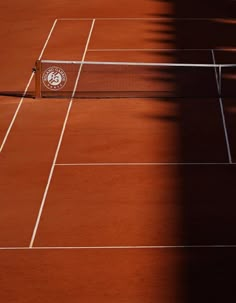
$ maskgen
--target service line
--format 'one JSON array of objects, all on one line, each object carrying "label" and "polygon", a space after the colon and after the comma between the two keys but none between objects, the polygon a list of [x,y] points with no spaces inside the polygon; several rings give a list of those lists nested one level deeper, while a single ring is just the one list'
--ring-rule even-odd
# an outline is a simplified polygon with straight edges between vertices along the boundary
[{"label": "service line", "polygon": [[[206,49],[196,48],[190,49],[192,48],[187,48],[177,49],[173,48],[169,49],[157,48],[133,48],[135,49],[129,48],[107,48],[101,49],[92,48],[88,49],[88,52],[160,52],[179,52],[184,51],[188,52],[193,51],[199,51],[203,52],[206,51],[208,52],[212,50],[210,49]],[[218,48],[217,50],[219,50]]]},{"label": "service line", "polygon": [[226,162],[102,162],[98,163],[94,162],[96,163],[56,163],[55,166],[61,167],[82,166],[222,166],[235,165],[236,163],[230,162],[232,163]]},{"label": "service line", "polygon": [[201,18],[187,17],[173,17],[169,16],[171,17],[152,17],[154,18],[148,17],[103,17],[79,18],[60,18],[57,20],[64,21],[85,21],[83,20],[90,21],[94,20],[99,21],[216,21],[225,20],[225,18],[219,18],[205,17]]}]

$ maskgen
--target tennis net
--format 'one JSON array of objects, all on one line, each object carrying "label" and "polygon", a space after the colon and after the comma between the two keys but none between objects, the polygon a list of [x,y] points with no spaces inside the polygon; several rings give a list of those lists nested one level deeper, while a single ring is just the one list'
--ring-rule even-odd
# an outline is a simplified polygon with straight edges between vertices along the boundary
[{"label": "tennis net", "polygon": [[[199,64],[165,63],[148,63],[126,62],[108,62],[74,61],[38,60],[35,67],[36,77],[36,84],[35,93],[36,97],[57,98],[69,97],[78,98],[128,98],[151,97],[213,97],[221,95],[234,95],[233,83],[236,73],[236,65],[232,64]],[[227,70],[226,74],[231,76],[223,77],[225,70]]]}]

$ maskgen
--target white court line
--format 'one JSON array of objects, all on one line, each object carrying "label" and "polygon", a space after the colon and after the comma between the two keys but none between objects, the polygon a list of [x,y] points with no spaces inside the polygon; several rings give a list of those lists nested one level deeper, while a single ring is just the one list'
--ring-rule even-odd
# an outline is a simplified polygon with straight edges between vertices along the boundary
[{"label": "white court line", "polygon": [[[208,52],[212,49],[200,49],[192,48],[194,49],[188,48],[178,49],[172,48],[172,49],[154,48],[153,49],[147,48],[137,48],[133,49],[127,48],[107,48],[105,49],[88,49],[88,52],[147,52],[158,52],[156,51],[165,52],[179,52],[184,51],[188,52],[193,51],[202,51],[200,52],[206,51]],[[217,50],[219,50],[218,48]]]},{"label": "white court line", "polygon": [[[29,248],[32,248],[33,246],[36,235],[40,221],[45,203],[49,188],[52,178],[59,151],[60,149],[64,134],[67,123],[71,109],[72,108],[73,100],[76,90],[80,76],[82,68],[83,65],[81,64],[75,83],[72,95],[70,100],[65,118],[57,147],[54,157],[52,165],[50,171],[46,187],[44,193],[42,201],[40,207],[36,222],[31,239],[30,243]],[[87,40],[82,58],[82,63],[85,59],[85,58],[88,47],[91,37],[95,22],[95,20],[93,20],[91,26]]]},{"label": "white court line", "polygon": [[[216,67],[215,68],[215,73],[216,83],[219,95],[219,101],[221,113],[222,120],[224,132],[226,144],[227,151],[229,163],[232,164],[232,161],[231,150],[228,135],[226,123],[226,119],[225,118],[223,104],[222,99],[220,95],[221,94],[221,90],[220,85],[221,79],[218,78],[222,76],[220,74],[218,75]],[[215,55],[213,49],[211,52],[212,53],[212,57],[214,65],[216,65]]]},{"label": "white court line", "polygon": [[15,112],[9,126],[3,139],[2,143],[0,147],[0,153],[1,153],[5,145],[12,128],[22,104],[25,97],[27,93],[29,87],[34,76],[34,72],[32,72],[32,73],[26,87],[24,92],[22,96]]},{"label": "white court line", "polygon": [[[93,48],[86,50],[89,52],[127,52],[133,52],[131,51],[138,52],[146,51],[150,52],[154,52],[158,51],[162,52],[179,52],[184,51],[188,52],[193,51],[199,51],[203,52],[205,51],[207,52],[212,51],[212,49],[204,48],[177,48],[179,49],[173,48],[168,49],[158,48],[133,48],[135,49],[127,48],[112,48],[100,49]],[[218,48],[213,50],[215,51],[215,52],[220,51],[236,51],[236,49]]]},{"label": "white court line", "polygon": [[[4,138],[0,147],[0,152],[2,152],[2,151],[10,133],[14,123],[16,119],[22,104],[27,93],[29,87],[31,83],[34,76],[34,72],[32,72],[32,73],[26,87],[24,92],[19,103],[14,115],[8,128]],[[53,24],[47,38],[45,43],[39,56],[38,60],[40,60],[41,59],[44,52],[49,41],[53,31],[55,27],[58,20],[56,19]]]},{"label": "white court line", "polygon": [[95,17],[91,18],[58,18],[58,20],[63,21],[90,21],[94,20],[99,21],[120,21],[118,20],[125,21],[150,21],[195,21],[211,21],[215,20],[216,21],[221,20],[225,20],[225,18],[214,18],[210,17],[200,18],[196,18],[178,17],[173,17],[169,16],[171,17],[156,17],[150,18],[146,17],[122,17],[98,18]]},{"label": "white court line", "polygon": [[58,19],[55,19],[55,20],[51,29],[49,33],[45,43],[41,52],[38,59],[39,60],[41,59],[45,50],[50,39],[53,32],[58,21]]},{"label": "white court line", "polygon": [[55,166],[183,166],[181,165],[189,166],[193,165],[194,166],[209,166],[222,166],[235,165],[236,163],[222,162],[223,163],[217,162],[204,162],[200,163],[194,162],[148,162],[110,162],[104,163],[56,163]]},{"label": "white court line", "polygon": [[132,246],[133,245],[121,246],[61,246],[55,247],[57,246],[41,247],[8,247],[0,247],[0,251],[11,251],[9,250],[15,251],[26,250],[24,251],[33,250],[86,250],[132,250],[139,249],[139,250],[158,249],[209,249],[236,248],[236,244],[215,244],[211,245],[148,245],[144,246],[140,245]]}]

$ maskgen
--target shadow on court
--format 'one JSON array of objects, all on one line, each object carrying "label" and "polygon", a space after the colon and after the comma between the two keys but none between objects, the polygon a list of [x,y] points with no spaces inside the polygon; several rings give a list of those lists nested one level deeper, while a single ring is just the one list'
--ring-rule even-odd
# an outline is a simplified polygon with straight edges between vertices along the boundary
[{"label": "shadow on court", "polygon": [[[205,1],[203,0],[192,2],[194,1],[182,0],[151,0],[157,2],[163,2],[170,3],[174,5],[174,10],[165,14],[161,14],[161,17],[167,17],[188,18],[221,18],[219,17],[228,18],[234,18],[236,15],[236,4],[234,0],[219,1],[209,0]],[[158,11],[155,15],[156,16],[158,15]]]},{"label": "shadow on court", "polygon": [[[179,245],[193,246],[183,250],[184,260],[177,279],[178,286],[182,290],[183,298],[179,301],[187,303],[231,301],[236,298],[234,287],[234,278],[236,274],[236,261],[235,248],[226,247],[236,245],[236,208],[234,200],[236,193],[235,181],[236,177],[236,166],[229,163],[236,162],[236,68],[230,68],[223,71],[222,78],[222,98],[218,95],[217,86],[217,77],[214,70],[207,73],[204,77],[193,68],[190,72],[181,71],[181,82],[178,69],[174,70],[168,69],[163,74],[163,78],[168,78],[168,86],[174,88],[172,93],[183,98],[162,98],[162,102],[174,102],[178,109],[178,117],[171,117],[179,129],[180,162],[194,164],[182,165],[177,167],[181,189],[176,199],[179,206],[180,219],[178,228],[183,231]],[[183,49],[192,49],[192,51],[176,51],[163,53],[168,60],[172,55],[172,62],[203,63],[213,64],[213,54],[216,64],[236,64],[236,42],[235,37],[236,21],[232,19],[236,14],[236,1],[209,1],[194,2],[185,0],[167,1],[170,6],[170,13],[161,14],[157,12],[148,17],[160,18],[152,22],[158,37],[161,29],[166,24],[165,41],[173,45],[176,50]],[[157,77],[151,78],[158,86],[161,73],[160,68],[157,72]],[[157,49],[161,40],[156,38]],[[178,18],[189,18],[184,20]],[[203,18],[197,20],[192,18]]]},{"label": "shadow on court", "polygon": [[31,92],[29,91],[26,93],[25,93],[22,91],[0,91],[0,96],[10,97],[21,98],[21,97],[28,98],[34,98],[35,96],[35,92]]}]

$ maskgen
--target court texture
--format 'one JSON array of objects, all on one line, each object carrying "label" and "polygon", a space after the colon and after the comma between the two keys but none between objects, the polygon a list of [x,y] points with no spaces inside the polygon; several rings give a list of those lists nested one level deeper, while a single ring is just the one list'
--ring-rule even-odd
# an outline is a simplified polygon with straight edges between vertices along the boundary
[{"label": "court texture", "polygon": [[[6,303],[52,302],[63,303],[124,303],[224,302],[235,299],[236,253],[236,116],[235,93],[236,66],[219,75],[219,65],[236,65],[235,19],[233,15],[236,6],[234,1],[193,3],[186,1],[99,1],[91,0],[81,3],[70,1],[36,1],[35,8],[26,0],[0,4],[1,71],[0,76],[0,301]],[[95,62],[169,63],[178,65],[172,70],[158,72],[149,80],[154,86],[172,92],[171,96],[114,97],[103,98],[94,91],[94,97],[79,99],[76,95],[80,81],[80,73],[70,96],[35,98],[35,60]],[[120,90],[141,75],[134,74],[122,80],[114,70],[106,81],[112,87],[118,84]],[[203,76],[194,64],[210,65]],[[180,87],[176,78],[180,76],[185,84]],[[186,71],[178,64],[191,65]]]}]

